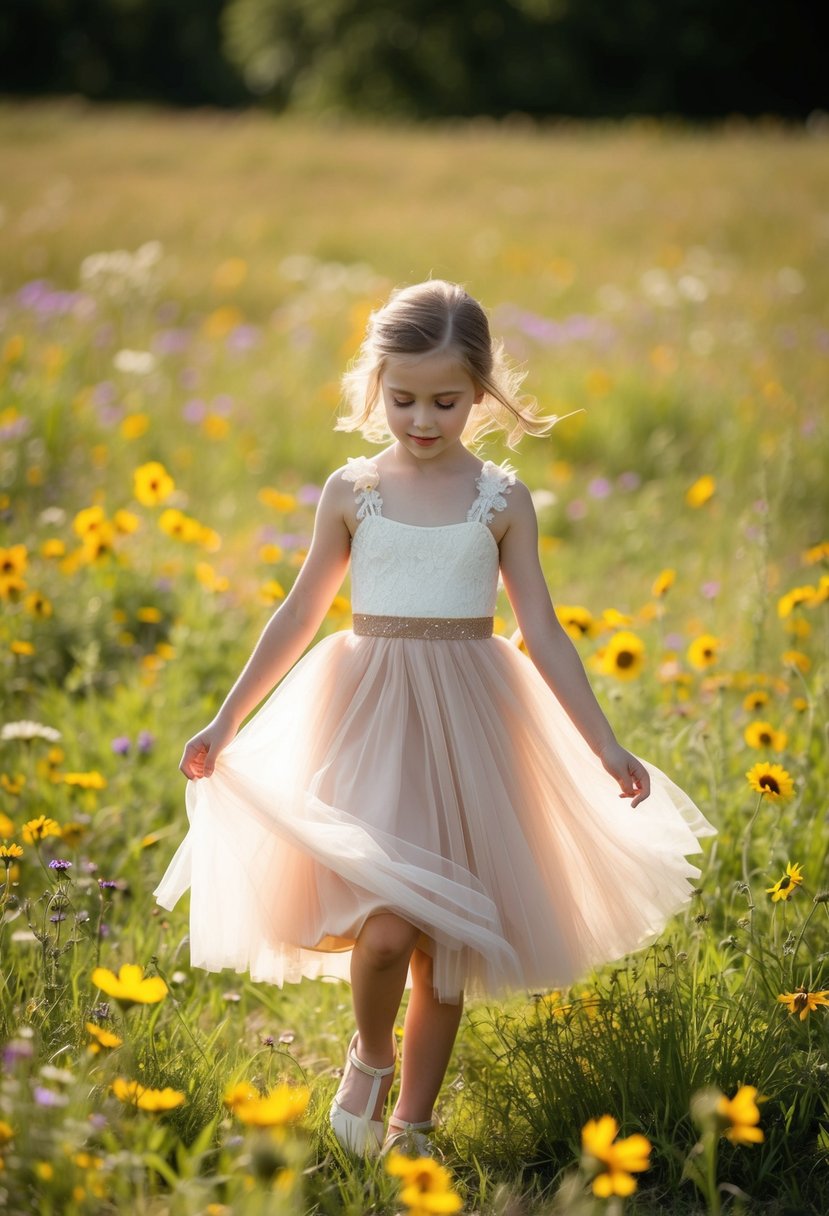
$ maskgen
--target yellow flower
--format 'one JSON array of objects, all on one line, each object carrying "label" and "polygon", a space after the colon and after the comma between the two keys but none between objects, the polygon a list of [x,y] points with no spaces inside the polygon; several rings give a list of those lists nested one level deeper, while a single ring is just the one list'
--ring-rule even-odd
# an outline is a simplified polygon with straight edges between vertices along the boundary
[{"label": "yellow flower", "polygon": [[219,292],[229,292],[238,288],[247,276],[248,266],[246,260],[236,257],[231,257],[220,263],[213,272],[213,287]]},{"label": "yellow flower", "polygon": [[645,646],[641,639],[630,631],[622,630],[612,636],[602,651],[599,661],[599,670],[622,680],[630,680],[636,678],[644,666],[645,658]]},{"label": "yellow flower", "polygon": [[248,1082],[239,1082],[227,1087],[223,1096],[223,1103],[229,1110],[234,1111],[241,1105],[247,1102],[259,1100],[261,1095],[257,1089]]},{"label": "yellow flower", "polygon": [[574,640],[584,637],[593,637],[597,630],[596,622],[588,609],[578,605],[557,605],[555,610],[559,621],[569,636]]},{"label": "yellow flower", "polygon": [[26,569],[28,560],[27,547],[23,544],[17,544],[7,548],[0,548],[0,576],[22,576]]},{"label": "yellow flower", "polygon": [[266,604],[271,604],[284,598],[285,592],[283,587],[278,580],[270,579],[265,582],[261,587],[259,591],[259,596]]},{"label": "yellow flower", "polygon": [[89,1051],[98,1051],[102,1048],[111,1049],[117,1048],[123,1044],[123,1040],[117,1035],[98,1026],[94,1023],[88,1021],[84,1026],[96,1042],[89,1045]]},{"label": "yellow flower", "polygon": [[162,612],[156,606],[141,606],[136,613],[137,620],[143,623],[159,623],[163,618]]},{"label": "yellow flower", "polygon": [[796,650],[786,650],[780,658],[785,665],[794,667],[803,674],[807,674],[811,668],[812,664],[811,659],[805,654]]},{"label": "yellow flower", "polygon": [[777,608],[778,615],[782,620],[789,616],[795,608],[803,604],[809,605],[816,593],[816,588],[810,585],[806,585],[793,588],[782,596],[778,601]]},{"label": "yellow flower", "polygon": [[127,440],[132,440],[141,437],[149,429],[150,420],[147,414],[142,412],[138,412],[126,416],[121,422],[119,429],[122,437]]},{"label": "yellow flower", "polygon": [[785,748],[787,741],[787,735],[785,731],[777,730],[769,723],[764,721],[756,721],[747,726],[744,733],[745,740],[749,746],[756,749],[767,748],[777,751],[781,751]]},{"label": "yellow flower", "polygon": [[769,701],[769,694],[763,690],[754,690],[745,695],[743,702],[743,708],[751,712],[759,709],[765,706]]},{"label": "yellow flower", "polygon": [[760,1113],[756,1101],[758,1092],[757,1087],[742,1085],[732,1099],[722,1095],[716,1106],[716,1113],[731,1125],[724,1132],[726,1137],[736,1144],[761,1143],[764,1139],[764,1133],[759,1127]]},{"label": "yellow flower", "polygon": [[208,339],[219,340],[225,337],[234,329],[243,322],[244,316],[236,306],[226,305],[214,309],[205,319],[202,324],[202,331]]},{"label": "yellow flower", "polygon": [[151,1004],[158,1003],[166,997],[168,989],[164,981],[158,976],[144,978],[142,966],[135,964],[123,964],[120,968],[117,976],[109,969],[98,967],[93,970],[91,977],[92,984],[125,1005],[134,1004]]},{"label": "yellow flower", "polygon": [[268,506],[280,513],[287,513],[293,511],[296,507],[296,500],[293,495],[281,492],[271,487],[263,487],[258,493],[258,499],[263,505]]},{"label": "yellow flower", "polygon": [[158,522],[159,528],[168,535],[174,538],[179,539],[187,543],[194,543],[200,538],[201,526],[197,521],[175,508],[167,508],[160,516]]},{"label": "yellow flower", "polygon": [[116,1097],[122,1102],[136,1106],[140,1109],[153,1112],[167,1111],[179,1106],[185,1102],[185,1094],[168,1087],[161,1089],[154,1089],[145,1087],[135,1080],[128,1080],[124,1078],[116,1078],[111,1087]]},{"label": "yellow flower", "polygon": [[229,589],[229,579],[225,576],[219,575],[209,563],[203,562],[197,562],[195,569],[196,577],[201,585],[209,591],[224,592]]},{"label": "yellow flower", "polygon": [[777,902],[781,900],[788,901],[797,887],[802,884],[803,880],[802,870],[798,863],[787,863],[786,874],[771,887],[765,890],[772,896],[772,902]]},{"label": "yellow flower", "polygon": [[283,549],[279,546],[275,544],[265,544],[260,547],[259,552],[259,556],[260,560],[266,563],[275,563],[280,561],[283,556]]},{"label": "yellow flower", "polygon": [[13,860],[18,859],[23,856],[24,851],[21,845],[13,843],[0,845],[0,859],[7,868]]},{"label": "yellow flower", "polygon": [[115,529],[110,521],[105,519],[97,529],[89,531],[83,538],[80,560],[91,563],[114,552],[115,536]]},{"label": "yellow flower", "polygon": [[700,507],[709,501],[716,491],[716,483],[713,477],[709,475],[702,475],[687,491],[685,497],[686,504],[695,509]]},{"label": "yellow flower", "polygon": [[66,547],[64,542],[58,538],[48,538],[42,544],[40,550],[41,556],[47,559],[55,559],[63,557],[66,552]]},{"label": "yellow flower", "polygon": [[598,1165],[605,1168],[593,1180],[592,1187],[594,1194],[601,1198],[608,1198],[614,1195],[625,1197],[631,1195],[638,1185],[632,1173],[648,1170],[651,1145],[645,1136],[638,1134],[616,1141],[620,1126],[616,1119],[608,1114],[598,1119],[590,1119],[582,1130],[582,1142],[583,1160],[588,1167],[595,1170]]},{"label": "yellow flower", "polygon": [[140,466],[134,471],[134,494],[138,501],[146,506],[154,506],[168,498],[175,488],[173,480],[160,462],[153,461]]},{"label": "yellow flower", "polygon": [[664,597],[667,592],[674,584],[676,577],[676,570],[668,568],[661,571],[652,584],[651,593],[654,597],[659,598]]},{"label": "yellow flower", "polygon": [[73,521],[73,531],[81,538],[85,540],[89,537],[97,535],[105,528],[107,523],[104,510],[99,504],[85,509],[77,513]]},{"label": "yellow flower", "polygon": [[71,821],[63,825],[61,836],[64,842],[68,847],[72,848],[76,847],[87,833],[88,829],[86,825],[76,821]]},{"label": "yellow flower", "polygon": [[208,438],[218,441],[225,439],[230,429],[230,424],[228,419],[222,415],[213,413],[208,413],[201,422],[202,429]]},{"label": "yellow flower", "polygon": [[35,1162],[34,1171],[37,1177],[42,1181],[50,1181],[54,1175],[54,1168],[51,1163],[44,1161]]},{"label": "yellow flower", "polygon": [[704,670],[717,662],[721,644],[718,638],[710,634],[703,634],[692,642],[687,651],[688,662],[697,670]]},{"label": "yellow flower", "polygon": [[804,564],[813,565],[825,560],[829,560],[829,541],[824,541],[809,548],[802,553],[802,560]]},{"label": "yellow flower", "polygon": [[393,1149],[386,1158],[386,1172],[401,1179],[402,1185],[400,1199],[412,1213],[423,1216],[427,1213],[451,1213],[461,1211],[462,1201],[452,1188],[452,1177],[446,1168],[430,1157],[412,1158]]},{"label": "yellow flower", "polygon": [[[14,830],[14,826],[12,821],[4,812],[0,811],[0,837],[7,838],[13,834]],[[3,788],[8,789],[8,778],[6,774],[0,774],[0,784]]]},{"label": "yellow flower", "polygon": [[829,1006],[829,990],[810,992],[800,985],[793,993],[779,994],[777,1001],[788,1006],[790,1014],[798,1013],[800,1021],[805,1020],[809,1014],[821,1006]]},{"label": "yellow flower", "polygon": [[310,1098],[310,1090],[306,1087],[292,1086],[281,1084],[266,1097],[257,1096],[247,1100],[237,1099],[232,1107],[233,1112],[244,1124],[261,1127],[269,1127],[280,1126],[297,1121],[304,1115]]},{"label": "yellow flower", "polygon": [[0,1119],[0,1148],[12,1140],[14,1136],[14,1131],[10,1124],[4,1120]]},{"label": "yellow flower", "polygon": [[43,595],[39,592],[33,591],[26,596],[24,603],[25,609],[33,615],[38,617],[45,618],[51,617],[53,613],[53,607],[51,602]]},{"label": "yellow flower", "polygon": [[15,639],[10,644],[9,648],[12,653],[21,656],[32,656],[35,652],[35,648],[32,643],[24,640]]},{"label": "yellow flower", "polygon": [[61,836],[61,829],[58,823],[53,819],[44,815],[40,815],[24,824],[21,831],[24,841],[29,844],[36,844],[48,836]]},{"label": "yellow flower", "polygon": [[794,786],[791,776],[781,765],[762,762],[755,765],[746,774],[749,784],[756,792],[767,795],[773,799],[791,797],[794,791]]},{"label": "yellow flower", "polygon": [[141,522],[138,516],[131,512],[125,509],[120,509],[115,512],[112,521],[117,532],[125,535],[134,533],[139,529]]},{"label": "yellow flower", "polygon": [[60,780],[65,784],[78,787],[84,789],[94,789],[101,790],[107,787],[107,782],[104,776],[100,773],[94,770],[87,772],[73,771],[60,774]]}]

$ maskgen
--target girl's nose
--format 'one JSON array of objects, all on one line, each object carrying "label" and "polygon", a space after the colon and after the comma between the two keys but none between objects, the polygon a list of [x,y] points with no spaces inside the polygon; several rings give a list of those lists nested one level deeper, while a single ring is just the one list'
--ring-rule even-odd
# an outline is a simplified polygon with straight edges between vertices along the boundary
[{"label": "girl's nose", "polygon": [[424,404],[416,404],[413,413],[414,414],[413,421],[415,428],[422,430],[430,430],[432,423],[431,410],[429,406]]}]

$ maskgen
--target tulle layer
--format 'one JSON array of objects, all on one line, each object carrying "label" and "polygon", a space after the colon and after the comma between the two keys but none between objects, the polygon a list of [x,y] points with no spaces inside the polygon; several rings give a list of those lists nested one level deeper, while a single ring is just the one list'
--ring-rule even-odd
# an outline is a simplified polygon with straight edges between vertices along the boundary
[{"label": "tulle layer", "polygon": [[212,777],[187,784],[188,833],[155,893],[160,905],[171,909],[188,886],[191,890],[191,960],[209,971],[227,967],[279,985],[306,976],[348,977],[351,947],[369,915],[392,910],[421,930],[420,946],[433,956],[435,991],[441,1000],[456,1001],[461,990],[493,996],[513,988],[562,986],[593,965],[617,958],[651,940],[688,900],[699,870],[686,859],[714,829],[682,791],[651,765],[652,797],[632,810],[528,659],[505,639],[434,641],[359,636],[343,631],[322,641],[301,660],[220,756]]}]

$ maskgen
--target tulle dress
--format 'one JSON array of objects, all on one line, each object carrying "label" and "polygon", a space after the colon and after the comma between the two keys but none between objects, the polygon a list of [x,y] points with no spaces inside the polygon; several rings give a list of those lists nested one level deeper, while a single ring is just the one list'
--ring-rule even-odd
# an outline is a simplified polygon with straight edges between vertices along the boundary
[{"label": "tulle dress", "polygon": [[512,470],[487,462],[479,475],[466,521],[433,527],[406,525],[383,515],[378,469],[363,457],[349,461],[344,477],[353,483],[359,509],[351,556],[353,627],[322,639],[299,661],[221,754],[211,777],[187,783],[188,831],[154,895],[169,910],[190,887],[190,948],[192,964],[211,971],[228,967],[280,985],[306,977],[349,977],[350,949],[368,916],[391,910],[420,929],[419,946],[432,955],[435,992],[441,1001],[457,1001],[460,992],[494,996],[512,990],[566,985],[594,965],[615,959],[655,938],[671,915],[688,902],[699,870],[685,859],[714,828],[681,790],[651,764],[652,796],[632,810],[529,659],[512,642],[492,634],[500,556],[490,525],[515,479]]}]

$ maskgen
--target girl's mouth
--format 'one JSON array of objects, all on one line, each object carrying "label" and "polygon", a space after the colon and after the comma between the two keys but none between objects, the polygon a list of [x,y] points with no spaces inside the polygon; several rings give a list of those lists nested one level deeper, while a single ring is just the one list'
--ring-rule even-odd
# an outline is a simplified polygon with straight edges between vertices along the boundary
[{"label": "girl's mouth", "polygon": [[413,435],[408,436],[413,439],[418,445],[424,446],[428,446],[437,441],[438,437],[424,437]]}]

